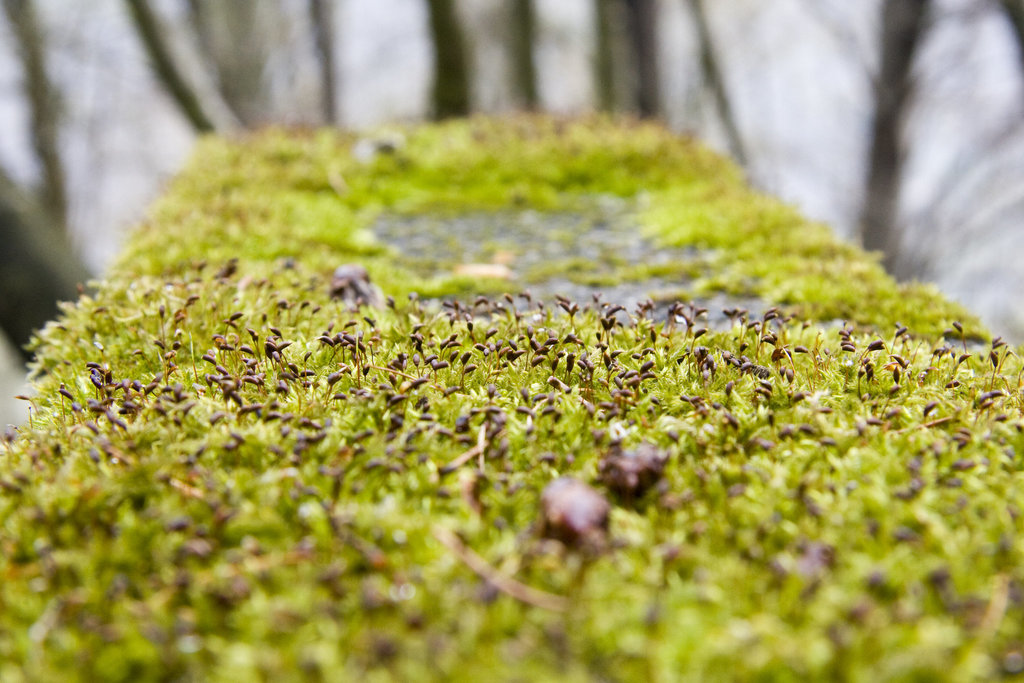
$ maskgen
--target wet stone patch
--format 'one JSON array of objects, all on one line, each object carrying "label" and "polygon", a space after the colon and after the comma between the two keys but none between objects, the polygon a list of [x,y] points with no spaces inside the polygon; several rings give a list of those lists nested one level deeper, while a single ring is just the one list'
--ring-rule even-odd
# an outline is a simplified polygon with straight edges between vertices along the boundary
[{"label": "wet stone patch", "polygon": [[639,222],[631,215],[627,201],[603,197],[583,212],[541,212],[532,210],[466,213],[458,215],[381,216],[370,228],[379,240],[397,250],[399,262],[426,278],[457,273],[472,277],[508,280],[508,292],[528,291],[533,300],[554,304],[559,298],[583,304],[601,302],[633,311],[643,307],[652,318],[664,319],[675,302],[689,302],[708,310],[706,323],[715,328],[726,328],[732,323],[724,310],[742,309],[759,316],[770,304],[753,297],[737,297],[722,293],[696,297],[689,291],[696,278],[706,271],[711,254],[692,248],[672,248],[660,246],[644,236]]}]

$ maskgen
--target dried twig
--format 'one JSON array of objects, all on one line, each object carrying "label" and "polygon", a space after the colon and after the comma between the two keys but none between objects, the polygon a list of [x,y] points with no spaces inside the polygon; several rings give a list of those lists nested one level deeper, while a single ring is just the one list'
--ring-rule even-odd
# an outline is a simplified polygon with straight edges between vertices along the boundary
[{"label": "dried twig", "polygon": [[521,583],[499,571],[468,547],[452,532],[436,525],[433,529],[434,537],[447,548],[472,570],[500,591],[519,601],[539,608],[562,612],[569,608],[569,600],[564,597],[536,589]]},{"label": "dried twig", "polygon": [[480,460],[479,465],[482,470],[484,464],[483,457],[486,446],[486,425],[481,425],[478,435],[477,444],[455,458],[439,470],[443,474],[447,474],[457,469],[474,457],[479,456]]},{"label": "dried twig", "polygon": [[1004,574],[999,574],[993,578],[992,595],[978,630],[981,638],[988,638],[995,634],[1004,617],[1008,603],[1010,579]]},{"label": "dried twig", "polygon": [[177,479],[172,478],[169,481],[170,486],[184,495],[195,499],[202,500],[204,499],[203,493],[198,489]]}]

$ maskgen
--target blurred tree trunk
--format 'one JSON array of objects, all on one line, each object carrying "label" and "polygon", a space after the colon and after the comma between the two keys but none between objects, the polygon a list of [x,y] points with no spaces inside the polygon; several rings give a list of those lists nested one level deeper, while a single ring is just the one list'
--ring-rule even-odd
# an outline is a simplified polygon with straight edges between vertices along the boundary
[{"label": "blurred tree trunk", "polygon": [[613,28],[613,17],[615,0],[595,0],[595,31],[596,39],[595,52],[595,79],[598,98],[598,105],[601,110],[609,112],[615,110],[615,82]]},{"label": "blurred tree trunk", "polygon": [[470,109],[468,62],[464,45],[463,31],[454,4],[454,0],[428,0],[430,27],[434,47],[435,63],[433,94],[434,116],[439,119],[467,115]]},{"label": "blurred tree trunk", "polygon": [[734,115],[719,62],[717,47],[710,29],[703,0],[689,0],[690,9],[697,29],[702,74],[705,84],[711,91],[719,119],[724,127],[730,149],[735,159],[744,165],[747,160],[745,146]]},{"label": "blurred tree trunk", "polygon": [[882,10],[881,25],[882,29],[879,72],[875,80],[875,110],[871,133],[866,182],[860,224],[862,242],[866,249],[882,251],[885,265],[893,272],[898,263],[900,247],[898,218],[904,156],[903,126],[912,92],[912,68],[915,54],[921,41],[932,0],[885,0]]},{"label": "blurred tree trunk", "polygon": [[636,108],[637,58],[630,18],[630,11],[624,0],[594,0],[595,40],[594,78],[599,110],[610,112],[625,109],[633,112]]},{"label": "blurred tree trunk", "polygon": [[524,107],[529,110],[536,109],[539,102],[537,76],[533,52],[535,40],[535,12],[533,0],[513,0],[512,12],[513,22],[511,40],[514,84],[517,96]]},{"label": "blurred tree trunk", "polygon": [[87,272],[63,240],[55,240],[49,237],[52,230],[46,227],[50,216],[15,186],[9,178],[0,172],[0,245],[0,293],[0,329],[17,347],[26,361],[29,356],[24,347],[35,330],[58,314],[57,301],[75,299],[78,295],[78,286],[87,280]]},{"label": "blurred tree trunk", "polygon": [[23,87],[29,110],[32,150],[42,172],[40,186],[36,192],[25,192],[0,170],[0,302],[0,329],[18,349],[25,361],[30,357],[24,348],[33,332],[58,313],[57,301],[77,298],[79,283],[84,283],[89,274],[71,249],[66,227],[67,205],[65,177],[59,142],[61,112],[58,94],[51,81],[46,67],[46,42],[32,0],[3,0],[3,9],[15,41],[20,64]]},{"label": "blurred tree trunk", "polygon": [[320,73],[321,94],[323,109],[322,113],[325,123],[336,124],[340,123],[337,109],[336,64],[336,51],[334,35],[334,14],[331,0],[309,0],[309,9]]},{"label": "blurred tree trunk", "polygon": [[636,72],[635,93],[637,110],[641,117],[655,117],[660,111],[660,101],[658,67],[657,5],[656,0],[626,0],[628,16],[628,28],[634,55]]},{"label": "blurred tree trunk", "polygon": [[25,92],[29,105],[33,148],[42,170],[42,184],[39,192],[40,200],[50,219],[43,227],[49,231],[53,239],[66,241],[67,204],[64,169],[59,147],[59,131],[60,107],[59,96],[50,79],[46,64],[46,43],[35,12],[35,4],[29,0],[3,0],[3,6],[14,36],[23,74]]},{"label": "blurred tree trunk", "polygon": [[159,18],[147,0],[125,0],[137,34],[151,61],[155,73],[162,84],[196,131],[202,132],[231,130],[236,127],[236,120],[224,102],[220,100],[211,88],[198,87],[186,78],[184,66],[174,52],[168,38],[169,29]]},{"label": "blurred tree trunk", "polygon": [[236,117],[247,127],[266,123],[271,115],[264,84],[266,67],[272,54],[284,48],[281,41],[282,27],[288,25],[278,3],[265,0],[189,0],[190,16],[206,65],[213,73],[220,94]]},{"label": "blurred tree trunk", "polygon": [[1022,71],[1024,71],[1024,0],[1000,0],[1000,3],[1008,19],[1015,38],[1019,61]]}]

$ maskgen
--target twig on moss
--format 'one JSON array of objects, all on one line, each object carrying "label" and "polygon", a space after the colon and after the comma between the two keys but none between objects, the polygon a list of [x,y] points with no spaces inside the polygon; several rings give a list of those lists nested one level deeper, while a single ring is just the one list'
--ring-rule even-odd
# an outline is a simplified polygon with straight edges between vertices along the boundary
[{"label": "twig on moss", "polygon": [[993,578],[992,595],[988,605],[978,629],[980,639],[986,639],[994,635],[1003,619],[1006,611],[1009,595],[1009,578],[1004,574],[999,574]]},{"label": "twig on moss", "polygon": [[476,456],[480,456],[480,468],[482,469],[484,464],[483,457],[486,446],[486,424],[479,429],[477,444],[455,458],[441,469],[441,474],[447,474],[457,469]]},{"label": "twig on moss", "polygon": [[204,499],[203,493],[198,489],[185,483],[173,478],[172,477],[169,481],[170,486],[184,495],[195,499],[202,500]]},{"label": "twig on moss", "polygon": [[923,429],[929,429],[955,420],[960,416],[957,414],[945,416],[926,422],[909,426],[893,432],[895,434],[903,434],[914,430]]},{"label": "twig on moss", "polygon": [[[413,381],[421,380],[422,378],[392,368],[373,365],[366,365],[367,369],[379,371],[388,373],[392,375],[400,376]],[[444,391],[444,387],[436,382],[429,385],[440,391]]]},{"label": "twig on moss", "polygon": [[519,601],[539,608],[562,612],[569,608],[569,600],[564,597],[546,592],[526,585],[506,575],[492,566],[484,559],[469,548],[452,532],[436,525],[432,530],[435,538],[473,571],[500,591]]}]

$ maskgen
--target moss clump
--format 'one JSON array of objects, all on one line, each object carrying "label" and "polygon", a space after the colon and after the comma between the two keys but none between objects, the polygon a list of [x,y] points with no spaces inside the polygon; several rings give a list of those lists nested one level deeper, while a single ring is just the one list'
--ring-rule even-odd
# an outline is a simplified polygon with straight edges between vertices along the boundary
[{"label": "moss clump", "polygon": [[[870,258],[741,185],[736,169],[694,144],[644,124],[524,118],[462,121],[407,130],[405,146],[363,165],[351,158],[345,134],[268,132],[237,142],[207,140],[107,278],[41,333],[33,417],[0,452],[0,680],[288,680],[524,678],[577,680],[811,678],[968,680],[1015,672],[1021,666],[1024,575],[1020,537],[1024,430],[1020,358],[1001,341],[967,344],[984,331],[960,309],[922,287],[898,287]],[[697,308],[678,305],[670,323],[596,303],[539,303],[503,295],[438,308],[406,294],[466,291],[472,282],[441,276],[427,281],[405,270],[366,230],[383,213],[456,215],[517,205],[548,212],[579,209],[601,193],[632,197],[644,228],[662,244],[714,250],[700,287],[757,294],[782,305],[761,315],[730,310],[731,325],[708,331]],[[567,476],[607,499],[610,511],[578,544],[551,530],[575,514],[574,500],[542,501],[542,491]],[[353,311],[327,294],[336,264],[358,259],[393,301],[385,308]],[[656,453],[658,462],[635,488],[627,483],[637,453]],[[604,509],[587,493],[586,510]]]}]

